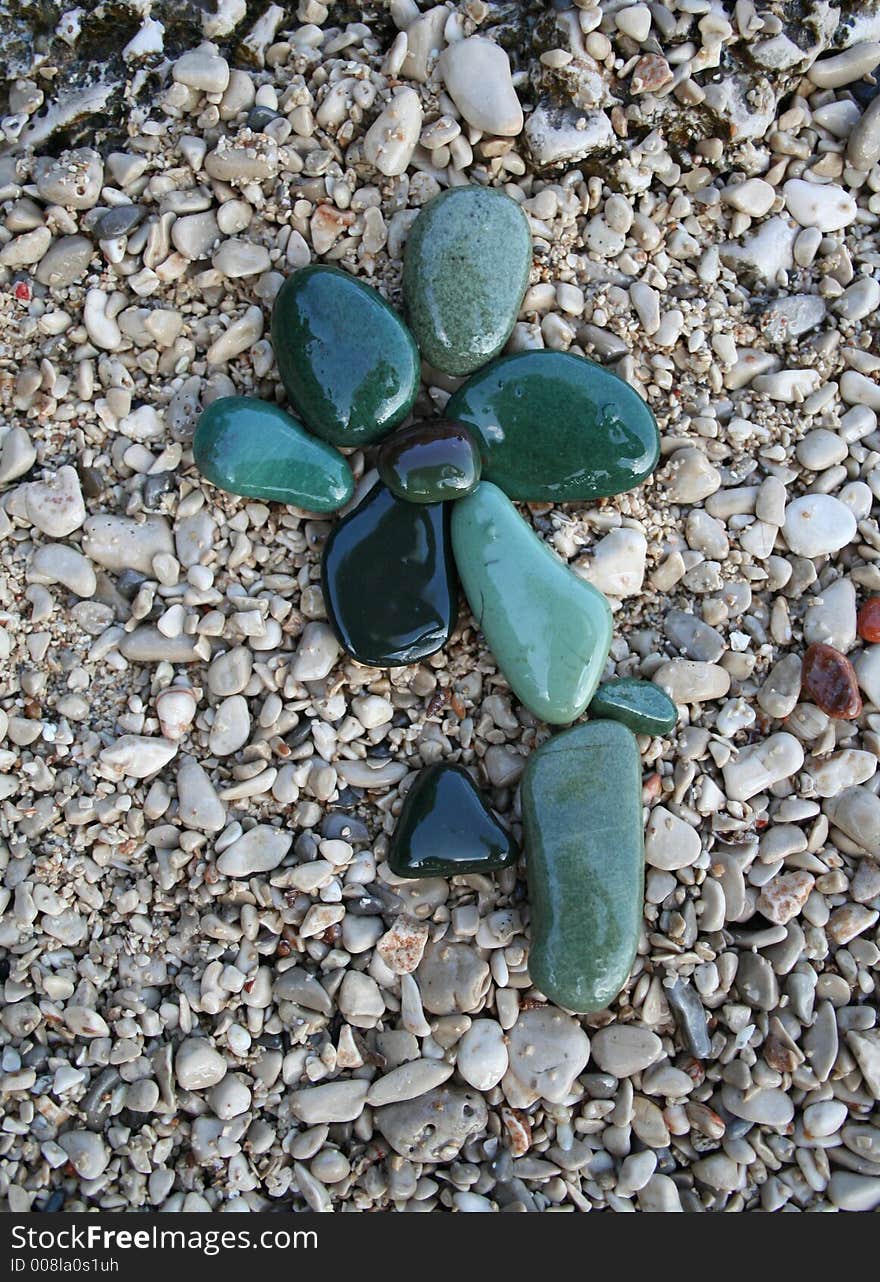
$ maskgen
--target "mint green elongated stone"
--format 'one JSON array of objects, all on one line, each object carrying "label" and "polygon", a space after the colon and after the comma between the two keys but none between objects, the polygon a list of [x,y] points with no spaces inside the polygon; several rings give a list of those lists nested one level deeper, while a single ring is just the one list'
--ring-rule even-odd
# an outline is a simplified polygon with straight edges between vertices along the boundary
[{"label": "mint green elongated stone", "polygon": [[469,373],[493,358],[503,347],[513,328],[528,280],[532,256],[531,236],[527,219],[515,201],[497,189],[463,185],[441,193],[424,206],[410,230],[405,247],[403,285],[407,316],[423,356],[434,368],[456,376]]},{"label": "mint green elongated stone", "polygon": [[194,436],[193,450],[196,466],[206,479],[223,490],[239,495],[290,504],[315,513],[331,513],[349,501],[354,491],[354,478],[346,459],[335,449],[310,435],[298,422],[277,405],[254,398],[224,397],[212,402],[201,414]]},{"label": "mint green elongated stone", "polygon": [[644,868],[640,757],[634,735],[622,724],[603,720],[581,724],[551,738],[529,757],[522,780],[521,797],[531,908],[530,978],[545,995],[559,1005],[576,1012],[597,1011],[609,1006],[628,979],[636,952],[642,920]]},{"label": "mint green elongated stone", "polygon": [[337,446],[359,446],[380,438],[403,420],[410,411],[419,387],[420,367],[415,341],[403,321],[374,288],[339,268],[316,264],[296,271],[284,282],[275,300],[272,318],[272,342],[281,379],[294,406],[311,432]]},{"label": "mint green elongated stone", "polygon": [[678,717],[676,706],[663,689],[652,682],[629,678],[617,678],[602,684],[598,689],[589,706],[589,715],[594,718],[605,718],[620,722],[634,732],[652,735],[668,734],[676,725]]},{"label": "mint green elongated stone", "polygon": [[542,349],[511,354],[478,371],[451,397],[444,411],[446,417],[469,426],[478,440],[483,460],[483,476],[500,486],[513,499],[528,501],[559,501],[590,500],[627,491],[642,482],[656,467],[660,449],[659,432],[651,410],[631,386],[603,367],[576,354]]},{"label": "mint green elongated stone", "polygon": [[598,590],[574,574],[528,525],[498,487],[483,481],[471,495],[453,504],[452,546],[459,575],[474,617],[515,695],[536,716],[550,723],[567,724],[581,715],[594,693],[611,645],[612,622],[609,604]]}]

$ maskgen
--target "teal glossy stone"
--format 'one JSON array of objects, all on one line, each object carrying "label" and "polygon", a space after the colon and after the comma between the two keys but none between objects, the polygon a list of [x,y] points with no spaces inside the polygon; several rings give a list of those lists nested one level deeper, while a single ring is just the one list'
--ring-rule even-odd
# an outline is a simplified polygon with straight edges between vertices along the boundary
[{"label": "teal glossy stone", "polygon": [[438,419],[419,421],[400,429],[384,439],[378,453],[377,466],[381,478],[393,493],[409,502],[430,503],[464,498],[475,489],[480,479],[480,457],[468,428],[448,421]]},{"label": "teal glossy stone", "polygon": [[388,864],[396,875],[408,878],[443,876],[496,871],[515,863],[519,853],[517,844],[492,813],[464,767],[453,764],[437,764],[419,772],[406,797],[388,850]]},{"label": "teal glossy stone", "polygon": [[342,646],[355,659],[366,666],[391,667],[415,663],[440,649],[447,641],[457,616],[457,591],[449,538],[449,504],[411,504],[395,496],[379,481],[355,508],[336,524],[325,544],[322,568],[323,595],[328,617]]},{"label": "teal glossy stone", "polygon": [[213,401],[200,415],[193,441],[194,463],[209,482],[230,493],[293,505],[315,513],[330,513],[345,505],[353,495],[354,479],[346,459],[335,449],[310,435],[294,418],[274,404],[254,398],[226,397]]},{"label": "teal glossy stone", "polygon": [[483,474],[514,499],[528,501],[560,501],[589,500],[628,491],[649,476],[658,463],[660,444],[658,428],[651,410],[631,386],[605,368],[575,354],[544,349],[520,352],[502,358],[475,374],[451,397],[444,411],[447,417],[466,424],[477,436],[483,460]]},{"label": "teal glossy stone", "polygon": [[436,369],[454,375],[466,375],[492,359],[503,347],[513,328],[528,281],[532,254],[530,229],[524,213],[514,201],[498,189],[462,185],[443,192],[425,205],[411,228],[405,245],[403,285],[407,316],[423,356]]},{"label": "teal glossy stone", "polygon": [[272,313],[272,341],[279,372],[290,399],[311,431],[336,446],[360,446],[383,436],[407,417],[419,388],[420,364],[415,342],[402,320],[374,288],[335,266],[313,265],[291,274],[279,290]]},{"label": "teal glossy stone", "polygon": [[452,542],[458,572],[473,615],[508,682],[518,699],[536,716],[547,722],[565,724],[580,716],[594,694],[610,648],[612,628],[610,607],[601,592],[574,574],[534,532],[499,488],[483,481],[473,494],[453,505]]},{"label": "teal glossy stone", "polygon": [[620,722],[634,732],[652,735],[663,735],[669,733],[677,723],[678,715],[676,706],[663,689],[652,682],[629,678],[619,678],[606,682],[599,687],[589,706],[589,715],[594,718],[605,718]]},{"label": "teal glossy stone", "polygon": [[602,1010],[612,1002],[628,979],[636,953],[643,913],[644,854],[640,758],[634,734],[618,722],[592,721],[553,736],[528,758],[521,785],[523,828],[531,905],[530,978],[548,998],[571,1011],[582,1012]]}]

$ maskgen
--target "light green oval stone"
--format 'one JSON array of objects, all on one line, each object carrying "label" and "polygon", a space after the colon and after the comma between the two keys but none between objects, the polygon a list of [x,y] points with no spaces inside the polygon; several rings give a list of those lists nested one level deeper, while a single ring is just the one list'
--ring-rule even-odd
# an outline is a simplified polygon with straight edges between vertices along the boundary
[{"label": "light green oval stone", "polygon": [[526,287],[532,258],[531,234],[526,217],[515,201],[498,189],[464,186],[449,189],[428,202],[415,220],[407,238],[404,260],[403,289],[409,323],[423,356],[434,368],[456,376],[470,373],[493,358],[504,345],[513,328]]},{"label": "light green oval stone", "polygon": [[594,693],[610,648],[612,630],[611,611],[602,593],[574,574],[534,532],[499,488],[485,481],[470,496],[455,503],[452,516],[452,542],[457,569],[472,612],[512,690],[529,711],[544,721],[565,725],[581,715]]},{"label": "light green oval stone", "polygon": [[344,505],[353,495],[354,479],[346,459],[334,448],[309,434],[298,422],[277,405],[254,398],[224,397],[214,401],[201,414],[193,440],[194,460],[200,472],[214,485],[232,494],[288,504],[316,513],[332,512]]},{"label": "light green oval stone", "polygon": [[573,1012],[602,1010],[613,1001],[629,977],[637,947],[642,920],[644,869],[640,755],[634,735],[619,722],[591,721],[554,736],[529,757],[522,780],[521,797],[531,908],[530,978],[549,999]]},{"label": "light green oval stone", "polygon": [[589,716],[619,721],[637,734],[662,735],[670,732],[677,725],[678,715],[677,707],[666,692],[653,682],[630,678],[616,678],[600,686],[589,706]]}]

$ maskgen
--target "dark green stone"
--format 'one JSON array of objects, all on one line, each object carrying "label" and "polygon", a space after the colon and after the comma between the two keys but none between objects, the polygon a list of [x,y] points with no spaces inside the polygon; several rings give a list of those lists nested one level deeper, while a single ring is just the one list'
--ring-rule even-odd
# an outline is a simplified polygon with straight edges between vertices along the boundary
[{"label": "dark green stone", "polygon": [[602,1010],[612,1002],[629,978],[642,924],[644,865],[640,756],[635,738],[625,726],[611,721],[591,721],[555,735],[529,757],[522,780],[521,798],[531,906],[530,978],[548,998],[569,1010],[580,1012]]},{"label": "dark green stone", "polygon": [[440,419],[419,421],[397,431],[383,441],[377,459],[379,475],[387,486],[399,497],[415,503],[433,503],[465,497],[475,489],[480,479],[480,458],[472,437],[467,428],[455,423]]},{"label": "dark green stone", "polygon": [[426,204],[411,227],[405,246],[403,285],[407,315],[423,356],[436,369],[454,375],[468,374],[493,358],[502,349],[514,325],[527,284],[532,254],[530,229],[524,213],[512,199],[497,189],[463,185],[441,193]]},{"label": "dark green stone", "polygon": [[439,764],[421,770],[408,792],[389,847],[388,865],[396,875],[408,878],[443,876],[496,871],[515,863],[519,853],[516,843],[490,811],[465,768],[459,765]]},{"label": "dark green stone", "polygon": [[317,513],[332,512],[345,505],[354,493],[354,479],[346,459],[331,446],[313,437],[294,419],[277,405],[254,398],[224,397],[214,401],[201,413],[193,441],[194,460],[199,471],[214,485],[233,494],[289,504]]},{"label": "dark green stone", "polygon": [[272,340],[281,380],[307,427],[324,439],[338,446],[359,446],[381,437],[408,416],[418,390],[420,370],[417,348],[405,324],[375,289],[339,268],[315,264],[295,272],[284,283],[277,296],[272,315]]},{"label": "dark green stone", "polygon": [[629,678],[621,678],[609,681],[599,687],[588,708],[589,716],[596,718],[605,718],[620,722],[634,732],[652,735],[663,735],[669,733],[677,723],[678,716],[676,706],[663,689],[652,682]]},{"label": "dark green stone", "polygon": [[655,469],[659,456],[659,434],[653,414],[636,391],[610,371],[576,354],[547,350],[531,350],[504,357],[470,378],[448,401],[445,416],[468,425],[477,436],[483,460],[483,476],[518,501],[554,501],[589,500],[621,493],[639,484]]},{"label": "dark green stone", "polygon": [[449,505],[414,505],[396,497],[379,481],[356,507],[335,526],[325,545],[322,573],[324,599],[329,619],[343,647],[352,657],[367,666],[391,667],[415,663],[440,649],[447,642],[457,614],[457,593],[449,536]]}]

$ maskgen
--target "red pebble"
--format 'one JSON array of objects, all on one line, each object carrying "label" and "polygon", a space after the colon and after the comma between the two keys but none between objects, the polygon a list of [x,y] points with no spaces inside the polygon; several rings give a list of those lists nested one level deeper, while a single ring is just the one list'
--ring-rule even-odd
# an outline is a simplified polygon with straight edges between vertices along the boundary
[{"label": "red pebble", "polygon": [[862,701],[855,672],[851,662],[840,652],[830,645],[818,643],[809,646],[804,656],[802,668],[802,689],[822,711],[834,718],[847,720],[857,718],[862,710]]},{"label": "red pebble", "polygon": [[874,596],[867,599],[859,610],[857,624],[859,636],[866,641],[873,643],[880,642],[880,596]]},{"label": "red pebble", "polygon": [[14,287],[14,294],[17,300],[24,302],[30,301],[31,297],[31,289],[28,283],[23,281],[18,281]]}]

